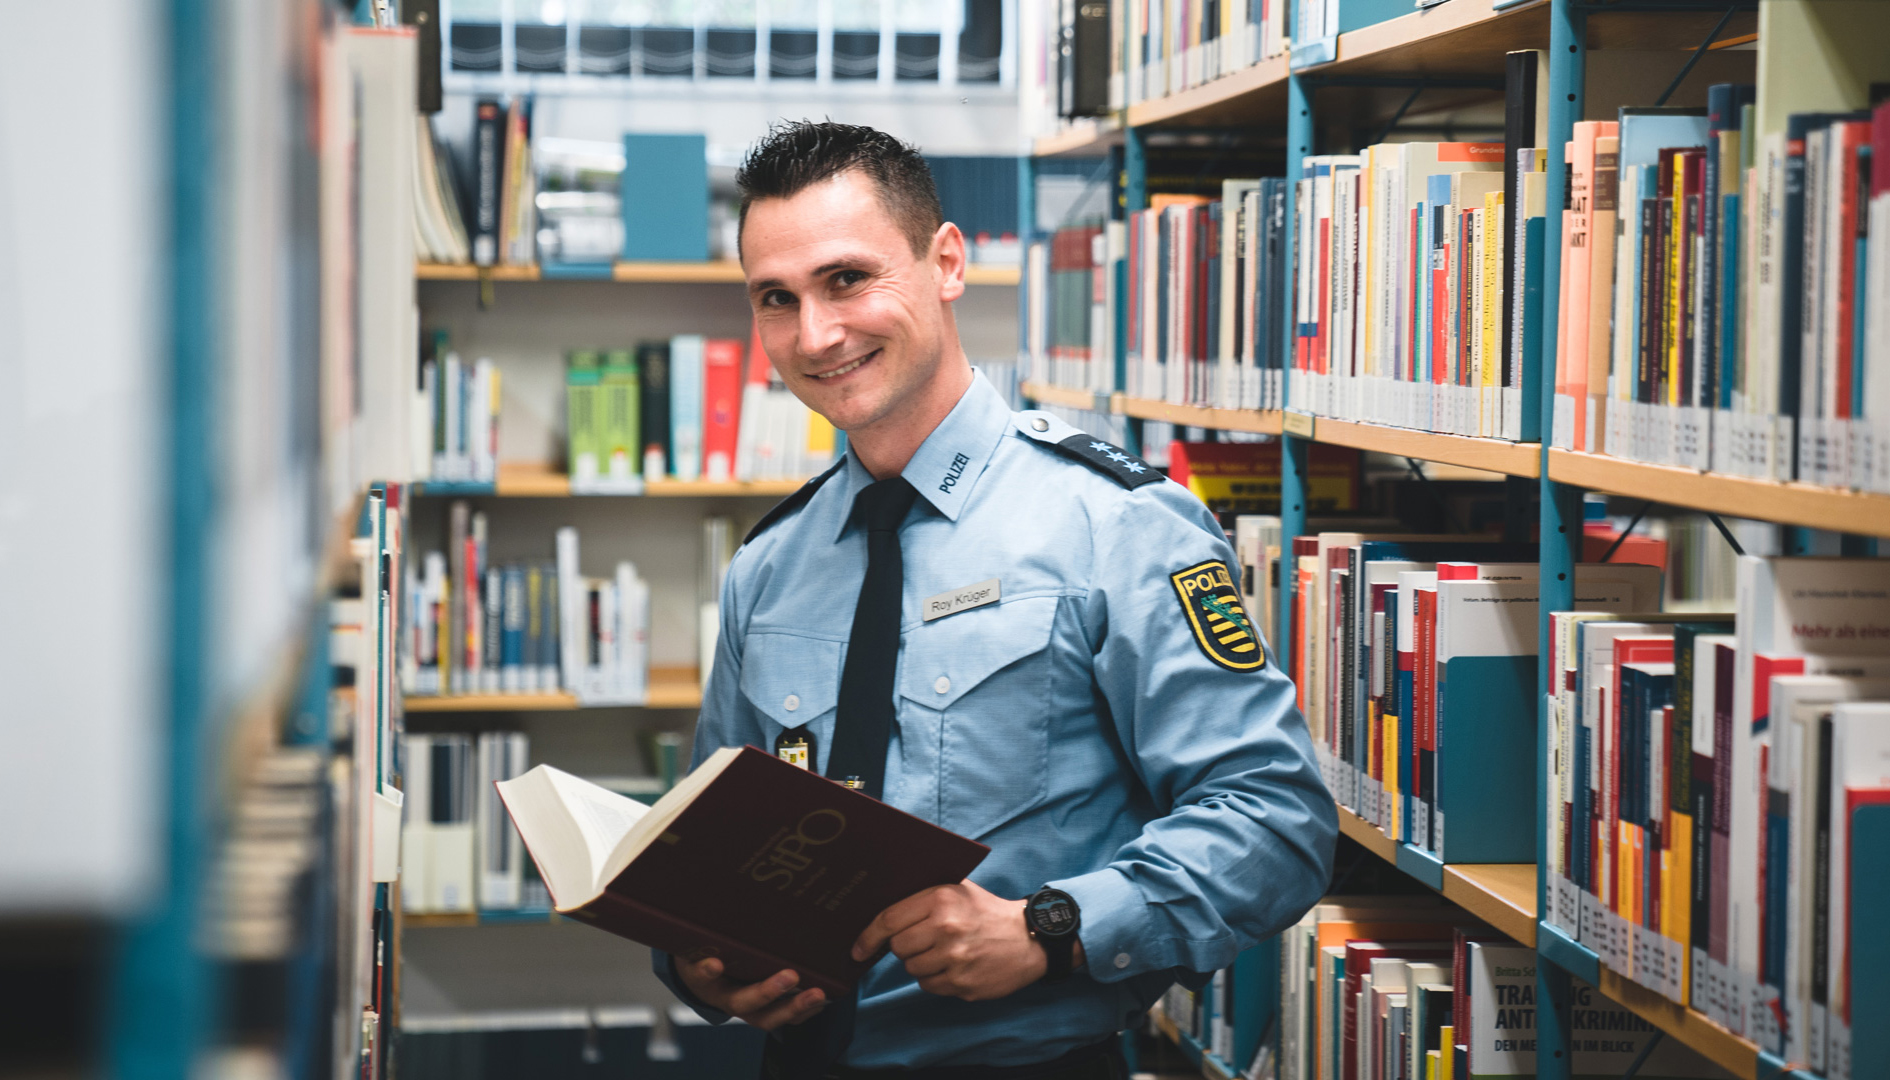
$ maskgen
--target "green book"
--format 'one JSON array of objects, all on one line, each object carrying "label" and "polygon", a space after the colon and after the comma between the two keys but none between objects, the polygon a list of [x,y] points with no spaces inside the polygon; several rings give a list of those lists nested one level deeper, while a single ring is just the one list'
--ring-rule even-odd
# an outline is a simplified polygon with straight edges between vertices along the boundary
[{"label": "green book", "polygon": [[600,474],[599,388],[600,372],[597,353],[589,350],[574,350],[566,354],[568,475],[574,485],[587,485],[595,482]]},{"label": "green book", "polygon": [[599,383],[601,399],[599,421],[599,464],[607,481],[613,485],[634,484],[641,473],[640,448],[640,368],[634,353],[628,350],[612,350],[604,354]]}]

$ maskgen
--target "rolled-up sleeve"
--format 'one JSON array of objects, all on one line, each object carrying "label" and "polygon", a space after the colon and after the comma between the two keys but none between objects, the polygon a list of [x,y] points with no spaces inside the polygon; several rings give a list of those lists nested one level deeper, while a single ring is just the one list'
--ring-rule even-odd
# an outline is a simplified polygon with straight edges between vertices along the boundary
[{"label": "rolled-up sleeve", "polygon": [[1212,515],[1178,484],[1157,484],[1130,494],[1096,525],[1088,619],[1096,684],[1131,764],[1162,814],[1099,870],[1049,884],[1072,894],[1081,909],[1081,939],[1090,976],[1105,983],[1162,970],[1209,972],[1229,965],[1236,954],[1297,921],[1328,884],[1337,829],[1336,808],[1322,781],[1290,680],[1281,672],[1255,626],[1246,627],[1265,654],[1255,667],[1252,652],[1231,652],[1245,640],[1224,621],[1213,631],[1202,607],[1190,618],[1190,599],[1174,576],[1217,561],[1238,588],[1232,553]]}]

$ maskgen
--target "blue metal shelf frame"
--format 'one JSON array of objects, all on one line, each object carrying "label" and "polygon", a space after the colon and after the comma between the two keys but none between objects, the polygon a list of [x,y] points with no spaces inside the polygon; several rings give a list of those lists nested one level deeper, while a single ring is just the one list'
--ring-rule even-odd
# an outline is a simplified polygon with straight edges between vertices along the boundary
[{"label": "blue metal shelf frame", "polygon": [[[1295,436],[1281,435],[1281,540],[1274,643],[1275,662],[1283,671],[1292,669],[1292,614],[1297,584],[1293,551],[1296,538],[1305,533],[1309,442]],[[1290,74],[1288,81],[1285,176],[1289,185],[1295,184],[1303,171],[1304,160],[1314,152],[1314,128],[1311,111],[1311,84],[1300,74]],[[1285,378],[1284,408],[1290,411],[1296,403],[1292,400],[1290,371],[1299,329],[1295,320],[1293,257],[1287,258],[1289,272],[1279,286],[1284,290],[1283,348],[1289,374]],[[1287,253],[1296,251],[1296,216],[1288,205],[1283,242]]]},{"label": "blue metal shelf frame", "polygon": [[[1560,229],[1545,229],[1542,350],[1539,359],[1541,444],[1540,491],[1540,595],[1538,635],[1538,751],[1536,755],[1536,792],[1548,791],[1546,748],[1551,741],[1547,708],[1549,649],[1539,646],[1549,641],[1550,612],[1570,609],[1573,603],[1573,572],[1581,536],[1582,510],[1579,490],[1549,480],[1548,451],[1553,441],[1555,349],[1558,310],[1547,298],[1560,296]],[[1549,130],[1546,151],[1547,207],[1562,208],[1568,196],[1563,150],[1583,109],[1587,13],[1572,0],[1552,0],[1550,16],[1549,86]],[[1569,1080],[1572,1063],[1569,1051],[1572,987],[1570,970],[1553,961],[1556,946],[1544,944],[1561,936],[1538,925],[1538,956],[1537,973],[1538,1076],[1545,1080]],[[1537,913],[1548,912],[1547,838],[1549,826],[1546,805],[1537,798]]]},{"label": "blue metal shelf frame", "polygon": [[130,1080],[186,1080],[208,1042],[218,1004],[215,971],[194,946],[211,839],[217,815],[208,643],[212,534],[216,505],[214,426],[219,344],[217,252],[224,216],[210,163],[220,159],[220,48],[223,30],[210,0],[172,0],[164,7],[169,34],[161,46],[169,89],[164,140],[168,151],[168,429],[167,498],[168,591],[161,600],[166,648],[160,790],[164,792],[162,883],[147,911],[127,924],[114,959],[105,1067],[109,1075]]}]

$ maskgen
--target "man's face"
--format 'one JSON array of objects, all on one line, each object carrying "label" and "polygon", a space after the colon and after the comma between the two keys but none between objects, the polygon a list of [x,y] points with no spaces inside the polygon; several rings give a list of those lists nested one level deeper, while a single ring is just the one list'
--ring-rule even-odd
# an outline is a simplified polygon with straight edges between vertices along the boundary
[{"label": "man's face", "polygon": [[917,258],[867,176],[850,170],[784,199],[765,199],[750,205],[743,230],[742,259],[761,342],[787,386],[799,399],[843,430],[856,431],[894,417],[939,375],[945,356],[947,304],[964,291],[960,275],[941,272],[941,248],[963,248],[955,227],[946,224],[934,237],[927,258]]}]

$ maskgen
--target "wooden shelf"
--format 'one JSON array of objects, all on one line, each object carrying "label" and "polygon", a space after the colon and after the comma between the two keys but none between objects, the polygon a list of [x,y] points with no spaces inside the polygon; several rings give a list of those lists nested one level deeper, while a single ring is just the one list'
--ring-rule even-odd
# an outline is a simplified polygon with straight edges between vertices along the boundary
[{"label": "wooden shelf", "polygon": [[1341,833],[1355,841],[1380,858],[1395,865],[1397,842],[1389,838],[1381,831],[1351,811],[1341,806],[1337,810]]},{"label": "wooden shelf", "polygon": [[1540,447],[1534,443],[1515,443],[1502,440],[1435,433],[1319,417],[1314,420],[1314,441],[1478,469],[1512,476],[1534,478],[1539,475]]},{"label": "wooden shelf", "polygon": [[1115,400],[1116,412],[1141,419],[1163,421],[1178,425],[1196,426],[1222,430],[1278,435],[1282,430],[1282,415],[1277,412],[1221,409],[1172,404],[1155,400],[1118,396]]},{"label": "wooden shelf", "polygon": [[1081,410],[1098,411],[1114,411],[1116,395],[1103,392],[1081,390],[1028,381],[1021,384],[1021,391],[1024,396],[1040,403]]},{"label": "wooden shelf", "polygon": [[[745,279],[739,262],[718,260],[699,262],[616,262],[608,276],[545,276],[537,265],[508,265],[481,267],[468,264],[418,263],[415,269],[416,280],[426,281],[477,281],[482,279],[507,282],[595,282],[691,284],[742,284]],[[1019,267],[1000,265],[973,265],[966,268],[967,285],[990,286],[1016,286],[1022,277]]]},{"label": "wooden shelf", "polygon": [[1034,139],[1032,154],[1036,157],[1101,157],[1124,140],[1122,127],[1118,119],[1113,117],[1073,121],[1070,126],[1055,134]]},{"label": "wooden shelf", "polygon": [[1657,992],[1642,986],[1602,965],[1600,992],[1714,1063],[1740,1077],[1758,1077],[1759,1059],[1757,1046],[1706,1018],[1703,1014],[1674,1002]]},{"label": "wooden shelf", "polygon": [[582,707],[575,694],[560,692],[534,692],[530,693],[492,693],[406,696],[403,700],[406,713],[438,713],[512,711],[560,711],[575,710]]},{"label": "wooden shelf", "polygon": [[[1520,943],[1533,948],[1536,942],[1536,867],[1532,864],[1444,864],[1441,895]],[[1340,832],[1392,865],[1397,865],[1399,843],[1348,809],[1337,808]]]},{"label": "wooden shelf", "polygon": [[1890,537],[1890,496],[1860,493],[1796,483],[1779,483],[1668,466],[1645,464],[1602,455],[1550,449],[1549,474],[1552,480],[1596,491],[1651,500],[1667,505],[1862,535]]},{"label": "wooden shelf", "polygon": [[745,281],[740,264],[734,261],[718,260],[699,262],[652,261],[627,262],[619,261],[612,266],[611,281],[630,283],[685,283],[740,284]]},{"label": "wooden shelf", "polygon": [[[569,711],[587,708],[574,694],[563,692],[535,692],[434,695],[411,695],[404,698],[405,711],[409,713],[431,713]],[[653,667],[650,672],[650,684],[645,703],[640,706],[595,706],[601,708],[688,709],[701,707],[701,693],[697,669],[693,667]]]},{"label": "wooden shelf", "polygon": [[533,498],[574,497],[753,497],[780,498],[792,493],[805,483],[804,479],[749,481],[662,481],[646,485],[640,493],[588,492],[574,496],[568,476],[548,464],[508,462],[499,465],[497,482],[488,490],[467,490],[464,485],[437,485],[438,490],[428,491],[428,482],[420,481],[418,494],[448,496],[487,496]]},{"label": "wooden shelf", "polygon": [[805,479],[772,481],[666,481],[647,485],[644,494],[651,497],[669,497],[754,496],[781,497],[791,494],[805,484]]},{"label": "wooden shelf", "polygon": [[445,281],[477,281],[483,277],[495,281],[542,281],[538,265],[499,265],[488,267],[466,264],[419,263],[415,269],[416,280]]},{"label": "wooden shelf", "polygon": [[1445,864],[1443,895],[1523,945],[1533,948],[1536,943],[1536,916],[1537,867],[1532,864]]},{"label": "wooden shelf", "polygon": [[1287,57],[1281,54],[1179,93],[1131,104],[1127,111],[1128,123],[1134,127],[1170,124],[1189,126],[1220,125],[1228,121],[1250,120],[1269,113],[1283,123],[1289,71]]}]

